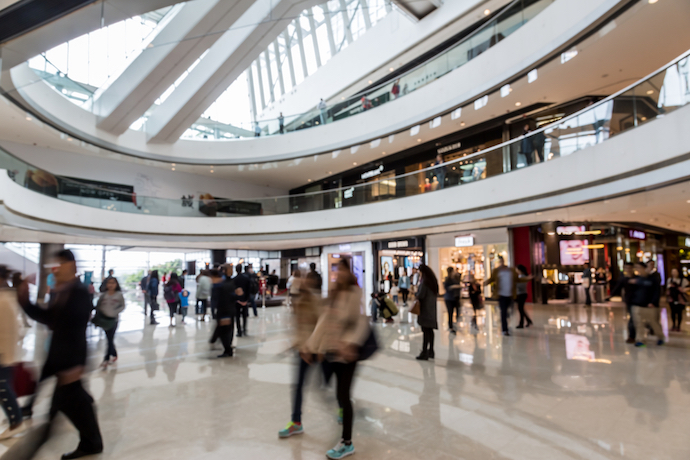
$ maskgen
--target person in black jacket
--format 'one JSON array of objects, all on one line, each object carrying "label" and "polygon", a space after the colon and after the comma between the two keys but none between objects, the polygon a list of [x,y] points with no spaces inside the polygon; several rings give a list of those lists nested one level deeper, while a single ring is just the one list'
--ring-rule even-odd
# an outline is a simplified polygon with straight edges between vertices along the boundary
[{"label": "person in black jacket", "polygon": [[237,332],[237,336],[241,337],[246,334],[246,325],[248,313],[249,293],[250,280],[246,273],[243,273],[243,268],[241,264],[239,264],[235,267],[237,274],[233,279],[235,287],[242,289],[243,294],[238,297],[236,303],[236,313],[235,313]]},{"label": "person in black jacket", "polygon": [[217,323],[216,328],[211,339],[212,345],[219,337],[223,345],[225,351],[217,358],[233,357],[232,341],[233,343],[233,323],[236,313],[236,307],[237,297],[243,293],[241,289],[235,287],[233,280],[227,278],[223,279],[219,270],[211,270],[211,277],[213,282],[211,300],[215,306]]},{"label": "person in black jacket", "polygon": [[641,262],[635,264],[636,276],[628,281],[628,288],[631,289],[630,298],[637,335],[635,345],[637,347],[645,346],[642,335],[647,324],[651,327],[657,339],[657,345],[664,345],[664,336],[663,331],[659,322],[659,312],[660,286],[649,271],[649,267]]},{"label": "person in black jacket", "polygon": [[[88,289],[78,280],[74,254],[68,250],[62,250],[55,255],[57,265],[53,272],[56,280],[56,285],[47,310],[29,302],[28,283],[23,283],[19,290],[19,301],[25,312],[33,319],[48,326],[53,333],[47,358],[41,374],[40,381],[53,376],[57,376],[57,383],[52,400],[50,411],[51,423],[59,411],[63,413],[79,431],[80,442],[76,450],[62,456],[62,459],[74,459],[103,452],[103,442],[93,405],[94,401],[82,386],[82,377],[87,357],[86,329],[91,317],[92,306]],[[35,447],[36,451],[47,439],[46,435]]]},{"label": "person in black jacket", "polygon": [[634,264],[625,262],[623,273],[616,285],[611,291],[611,295],[607,300],[614,296],[621,295],[625,303],[629,315],[628,328],[628,338],[626,339],[626,343],[635,343],[636,332],[632,310],[632,302],[631,297],[632,289],[628,288],[628,283],[634,276]]}]

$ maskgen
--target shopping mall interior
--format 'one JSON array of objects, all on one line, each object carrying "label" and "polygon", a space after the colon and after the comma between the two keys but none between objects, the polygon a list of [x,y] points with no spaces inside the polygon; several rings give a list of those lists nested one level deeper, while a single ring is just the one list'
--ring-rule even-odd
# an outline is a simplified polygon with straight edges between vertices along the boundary
[{"label": "shopping mall interior", "polygon": [[177,3],[167,0],[0,1],[0,430],[0,460],[93,458],[98,459],[422,459],[689,459],[690,448],[685,432],[690,402],[690,4],[685,0],[195,0]]}]

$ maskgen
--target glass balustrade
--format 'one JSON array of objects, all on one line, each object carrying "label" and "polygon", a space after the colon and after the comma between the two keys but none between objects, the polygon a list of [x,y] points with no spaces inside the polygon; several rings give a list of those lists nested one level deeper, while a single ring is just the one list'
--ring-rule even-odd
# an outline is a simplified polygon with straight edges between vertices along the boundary
[{"label": "glass balustrade", "polygon": [[405,174],[341,188],[296,195],[240,200],[222,199],[208,195],[189,199],[170,199],[142,196],[112,188],[97,187],[85,181],[55,175],[36,168],[0,149],[0,168],[7,170],[9,177],[20,185],[36,192],[74,203],[107,210],[160,216],[201,217],[224,217],[286,214],[334,209],[367,204],[434,192],[490,178],[544,162],[552,161],[606,141],[609,138],[662,117],[690,103],[690,50],[683,55],[650,76],[613,95],[574,114],[524,136],[448,162]]}]

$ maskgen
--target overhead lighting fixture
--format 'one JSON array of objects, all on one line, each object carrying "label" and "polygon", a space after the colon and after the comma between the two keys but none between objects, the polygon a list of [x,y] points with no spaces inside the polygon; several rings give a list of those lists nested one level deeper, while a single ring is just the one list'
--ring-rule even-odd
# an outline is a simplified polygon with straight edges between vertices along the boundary
[{"label": "overhead lighting fixture", "polygon": [[176,168],[174,167],[170,168],[173,170],[171,171],[175,171]]},{"label": "overhead lighting fixture", "polygon": [[32,121],[32,118],[28,116],[26,118],[27,121]]},{"label": "overhead lighting fixture", "polygon": [[654,4],[657,3],[658,0],[648,0],[649,5],[650,4]]},{"label": "overhead lighting fixture", "polygon": [[421,142],[423,140],[421,139],[417,139],[417,142]]},{"label": "overhead lighting fixture", "polygon": [[484,15],[486,16],[490,15],[491,11],[489,9],[485,9],[484,11]]},{"label": "overhead lighting fixture", "polygon": [[358,162],[353,162],[353,166],[354,164],[356,167],[357,163]]},{"label": "overhead lighting fixture", "polygon": [[369,80],[368,83],[371,84],[374,82],[371,80]]},{"label": "overhead lighting fixture", "polygon": [[70,142],[74,140],[70,137],[68,137],[67,140],[68,141]]},{"label": "overhead lighting fixture", "polygon": [[501,97],[507,97],[511,92],[511,88],[509,84],[505,84],[507,85],[502,86],[500,90],[500,93]]},{"label": "overhead lighting fixture", "polygon": [[395,70],[392,66],[389,70],[391,72],[393,72]]},{"label": "overhead lighting fixture", "polygon": [[623,247],[620,247],[620,246],[616,248],[616,250],[621,251],[623,250]]},{"label": "overhead lighting fixture", "polygon": [[603,244],[593,244],[591,245],[582,245],[582,248],[587,249],[602,249],[606,246]]},{"label": "overhead lighting fixture", "polygon": [[328,171],[328,174],[331,175],[332,173],[332,171]]},{"label": "overhead lighting fixture", "polygon": [[629,211],[632,213],[636,213],[638,211],[634,210]]},{"label": "overhead lighting fixture", "polygon": [[460,123],[460,126],[465,126],[465,122],[464,121]]},{"label": "overhead lighting fixture", "polygon": [[649,90],[645,93],[649,95],[650,95],[654,93],[654,92],[653,90]]},{"label": "overhead lighting fixture", "polygon": [[521,102],[517,102],[516,101],[515,106],[520,107],[521,106]]},{"label": "overhead lighting fixture", "polygon": [[451,119],[454,120],[459,119],[461,116],[462,112],[462,108],[458,108],[452,112],[451,113]]},{"label": "overhead lighting fixture", "polygon": [[311,182],[312,182],[312,179],[309,179],[306,181]]},{"label": "overhead lighting fixture", "polygon": [[537,80],[538,78],[538,70],[536,69],[534,69],[527,74],[528,82],[529,83],[531,83]]},{"label": "overhead lighting fixture", "polygon": [[548,232],[547,234],[550,236],[554,236],[555,234],[555,232]]}]

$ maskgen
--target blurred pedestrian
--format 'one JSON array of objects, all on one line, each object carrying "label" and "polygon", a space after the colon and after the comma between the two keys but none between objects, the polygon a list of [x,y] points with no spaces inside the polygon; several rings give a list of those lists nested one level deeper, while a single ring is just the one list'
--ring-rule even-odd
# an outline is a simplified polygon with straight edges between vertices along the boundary
[{"label": "blurred pedestrian", "polygon": [[168,282],[164,285],[164,299],[168,305],[170,318],[170,323],[169,327],[174,327],[173,320],[178,312],[179,300],[178,294],[183,290],[179,282],[179,278],[176,272],[171,272]]},{"label": "blurred pedestrian", "polygon": [[418,268],[421,275],[418,292],[416,297],[420,304],[420,313],[418,317],[418,321],[423,333],[423,344],[421,354],[415,359],[422,360],[435,359],[434,344],[434,329],[438,329],[437,316],[437,300],[439,292],[439,288],[437,279],[431,268],[424,264]]},{"label": "blurred pedestrian", "polygon": [[519,274],[515,269],[507,266],[503,258],[499,256],[497,266],[493,271],[490,278],[485,281],[484,285],[493,284],[498,294],[498,302],[500,311],[502,332],[504,336],[510,336],[508,325],[509,311],[516,296]]},{"label": "blurred pedestrian", "polygon": [[114,278],[110,278],[106,285],[106,291],[100,295],[96,307],[96,314],[93,321],[96,325],[103,328],[107,339],[107,348],[104,360],[101,365],[102,369],[106,369],[108,365],[116,362],[118,358],[114,340],[115,335],[118,325],[120,313],[125,310],[125,301],[118,281]]},{"label": "blurred pedestrian", "polygon": [[681,278],[678,269],[674,268],[671,271],[671,275],[667,282],[667,295],[671,311],[672,323],[672,331],[677,332],[681,332],[681,327],[683,314],[687,300],[687,296],[689,284],[687,278]]},{"label": "blurred pedestrian", "polygon": [[516,286],[516,301],[518,306],[519,316],[519,324],[516,328],[520,329],[531,326],[533,322],[525,310],[525,304],[528,297],[528,290],[527,283],[532,277],[528,275],[526,267],[523,265],[518,265],[517,270],[519,277]]},{"label": "blurred pedestrian", "polygon": [[246,336],[247,333],[246,328],[248,313],[251,281],[247,273],[243,273],[243,266],[239,263],[235,268],[237,275],[233,278],[234,286],[241,289],[243,293],[237,297],[236,304],[235,316],[237,332],[237,337]]},{"label": "blurred pedestrian", "polygon": [[210,272],[210,277],[213,283],[211,300],[214,305],[216,313],[216,328],[210,340],[212,347],[217,339],[220,339],[224,349],[222,354],[217,357],[222,358],[232,357],[234,353],[232,346],[234,329],[233,325],[236,315],[237,296],[243,293],[241,289],[237,289],[233,280],[229,278],[223,278],[219,270],[215,269]]},{"label": "blurred pedestrian", "polygon": [[209,275],[209,270],[202,270],[200,274],[197,278],[196,301],[196,308],[197,320],[204,321],[208,308],[208,300],[211,294],[212,281]]},{"label": "blurred pedestrian", "polygon": [[641,262],[635,264],[636,276],[628,281],[628,286],[631,290],[631,300],[636,332],[636,338],[635,347],[641,347],[645,346],[644,340],[647,326],[651,328],[657,340],[657,345],[664,345],[664,335],[659,320],[659,313],[660,285],[651,272],[652,267],[650,264],[646,265]]},{"label": "blurred pedestrian", "polygon": [[153,325],[159,324],[158,323],[155,318],[154,312],[160,309],[159,302],[158,304],[159,286],[160,283],[158,270],[153,270],[149,278],[148,284],[148,288],[147,292],[149,296],[150,308],[151,308],[150,315],[150,324]]},{"label": "blurred pedestrian", "polygon": [[452,266],[447,268],[447,275],[443,282],[444,286],[444,302],[445,302],[448,314],[448,329],[451,334],[456,334],[454,326],[455,323],[454,318],[454,313],[459,322],[461,316],[460,301],[460,292],[461,288],[460,281],[457,276],[453,267]]}]

